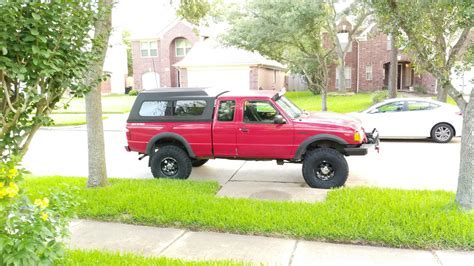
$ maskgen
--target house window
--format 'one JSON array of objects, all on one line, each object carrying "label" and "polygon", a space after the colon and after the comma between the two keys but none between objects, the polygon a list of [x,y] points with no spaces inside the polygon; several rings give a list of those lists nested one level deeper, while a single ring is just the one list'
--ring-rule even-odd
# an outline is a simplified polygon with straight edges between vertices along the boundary
[{"label": "house window", "polygon": [[175,43],[176,55],[178,57],[182,57],[187,55],[190,50],[192,46],[191,42],[183,38],[179,38],[181,39],[176,39]]},{"label": "house window", "polygon": [[366,68],[366,80],[372,80],[372,65],[367,65]]},{"label": "house window", "polygon": [[[350,89],[351,87],[351,67],[347,66],[344,69],[345,83],[345,87]],[[336,88],[340,89],[339,88],[339,72],[340,68],[339,66],[336,70]]]},{"label": "house window", "polygon": [[347,45],[348,47],[347,53],[348,52],[352,52],[352,43],[349,43],[349,36],[348,32],[341,32],[337,34],[337,36],[339,40],[340,46],[341,44],[341,49],[344,51]]},{"label": "house window", "polygon": [[157,55],[157,41],[141,41],[140,44],[140,52],[142,57],[156,57]]}]

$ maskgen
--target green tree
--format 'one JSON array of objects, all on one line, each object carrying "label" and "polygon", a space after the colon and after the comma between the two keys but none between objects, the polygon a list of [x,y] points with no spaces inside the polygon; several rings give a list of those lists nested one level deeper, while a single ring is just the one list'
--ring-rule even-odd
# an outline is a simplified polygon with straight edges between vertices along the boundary
[{"label": "green tree", "polygon": [[286,64],[295,73],[303,73],[308,82],[308,88],[314,93],[322,93],[323,111],[327,110],[327,87],[329,66],[334,63],[334,49],[325,47],[325,37],[323,33],[327,24],[329,13],[326,4],[322,1],[303,0],[299,1],[279,0],[257,1],[249,1],[245,6],[237,8],[229,14],[228,18],[231,28],[223,39],[225,43],[251,51],[256,51],[263,55]]},{"label": "green tree", "polygon": [[87,87],[83,86],[82,80],[89,67],[89,62],[95,57],[94,53],[85,49],[93,45],[93,40],[89,33],[93,30],[93,26],[97,16],[93,2],[84,0],[70,1],[65,0],[51,1],[22,1],[9,0],[0,2],[0,63],[0,156],[3,161],[7,161],[12,156],[22,156],[26,153],[34,135],[41,126],[50,124],[52,120],[48,117],[66,91],[76,95],[81,95],[87,91]]},{"label": "green tree", "polygon": [[470,100],[466,101],[461,92],[455,89],[451,82],[450,77],[453,69],[458,66],[463,67],[473,67],[474,63],[472,57],[473,44],[468,35],[473,36],[472,28],[474,23],[474,2],[468,0],[452,1],[437,0],[433,1],[409,1],[381,0],[372,0],[368,2],[375,11],[378,21],[393,32],[397,32],[398,40],[404,48],[406,52],[414,58],[416,65],[423,70],[429,72],[438,79],[438,100],[446,101],[448,94],[454,99],[459,107],[464,113],[464,118],[462,136],[460,168],[456,201],[466,209],[474,209],[474,132],[474,90],[471,89]]}]

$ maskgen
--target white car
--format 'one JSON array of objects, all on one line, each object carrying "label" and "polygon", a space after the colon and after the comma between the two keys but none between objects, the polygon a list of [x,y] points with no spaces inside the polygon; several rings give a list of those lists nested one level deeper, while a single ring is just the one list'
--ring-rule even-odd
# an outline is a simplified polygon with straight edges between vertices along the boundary
[{"label": "white car", "polygon": [[375,127],[380,134],[380,138],[431,138],[434,142],[444,143],[448,142],[455,136],[461,136],[462,130],[462,114],[458,107],[441,102],[428,99],[412,98],[397,98],[393,99],[389,99],[374,105],[363,111],[349,114],[361,120],[366,131],[372,131]]}]

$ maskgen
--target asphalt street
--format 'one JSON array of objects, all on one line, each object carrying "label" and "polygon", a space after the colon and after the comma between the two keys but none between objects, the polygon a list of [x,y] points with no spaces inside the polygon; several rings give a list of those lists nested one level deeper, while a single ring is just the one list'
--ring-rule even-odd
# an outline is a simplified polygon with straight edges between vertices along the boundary
[{"label": "asphalt street", "polygon": [[[368,186],[410,189],[447,190],[454,191],[457,186],[457,178],[459,166],[460,139],[456,138],[452,142],[445,144],[433,143],[428,140],[398,140],[382,141],[380,147],[380,153],[372,151],[366,156],[356,156],[346,157],[349,164],[350,174],[346,186]],[[35,175],[42,176],[46,175],[87,176],[87,130],[83,127],[43,128],[37,133],[24,160],[24,166]],[[215,180],[222,184],[245,186],[245,184],[266,186],[308,188],[304,182],[301,171],[301,164],[287,164],[279,166],[273,161],[252,161],[228,160],[211,160],[202,167],[194,168],[190,180]],[[109,177],[130,178],[152,178],[147,159],[139,161],[137,153],[128,152],[123,148],[126,143],[125,133],[117,127],[106,123],[105,129],[107,170]]]}]

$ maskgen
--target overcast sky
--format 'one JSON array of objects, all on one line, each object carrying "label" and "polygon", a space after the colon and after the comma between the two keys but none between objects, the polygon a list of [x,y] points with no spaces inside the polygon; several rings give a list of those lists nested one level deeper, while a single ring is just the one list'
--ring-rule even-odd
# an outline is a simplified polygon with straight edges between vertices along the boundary
[{"label": "overcast sky", "polygon": [[[156,34],[165,26],[176,17],[175,13],[175,9],[179,3],[179,0],[117,0],[119,1],[114,11],[113,21],[114,27],[129,31],[134,36],[139,36]],[[340,0],[336,7],[339,11],[351,4],[354,0]],[[241,1],[243,2],[246,0],[224,0],[224,2],[237,2]]]}]

